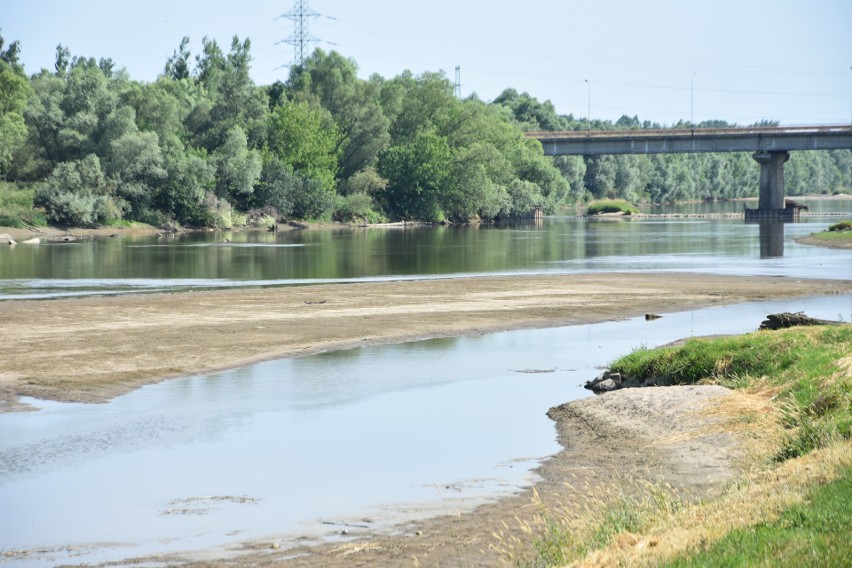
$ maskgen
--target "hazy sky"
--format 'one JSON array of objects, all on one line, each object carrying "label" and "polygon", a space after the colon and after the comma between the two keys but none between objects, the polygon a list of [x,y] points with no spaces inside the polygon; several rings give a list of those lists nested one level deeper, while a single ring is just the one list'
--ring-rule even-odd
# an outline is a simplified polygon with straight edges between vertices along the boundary
[{"label": "hazy sky", "polygon": [[[489,102],[508,86],[554,104],[559,113],[585,117],[591,104],[591,117],[615,120],[623,114],[668,124],[694,116],[696,121],[719,118],[744,125],[762,119],[776,119],[785,124],[850,123],[852,114],[852,0],[715,0],[708,3],[690,0],[532,0],[522,1],[497,0],[466,2],[462,0],[310,0],[310,7],[323,16],[309,20],[310,34],[322,41],[310,47],[337,51],[355,60],[364,79],[375,72],[389,79],[407,68],[416,74],[443,70],[452,81],[460,65],[463,96],[474,93]],[[0,0],[0,26],[6,42],[20,39],[26,72],[53,67],[58,42],[70,48],[73,56],[110,57],[136,80],[153,81],[186,34],[194,55],[200,50],[202,36],[214,37],[227,52],[234,35],[251,38],[254,82],[264,85],[286,77],[294,56],[292,46],[279,42],[293,35],[293,21],[276,17],[293,9],[293,1],[225,0],[184,1],[180,0]]]}]

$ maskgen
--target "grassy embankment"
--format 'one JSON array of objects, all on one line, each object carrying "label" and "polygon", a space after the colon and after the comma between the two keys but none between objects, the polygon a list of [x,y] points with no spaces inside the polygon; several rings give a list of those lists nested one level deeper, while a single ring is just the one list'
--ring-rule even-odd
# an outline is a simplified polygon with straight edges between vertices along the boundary
[{"label": "grassy embankment", "polygon": [[852,220],[846,220],[830,226],[827,231],[812,234],[811,238],[822,241],[835,242],[847,242],[852,243]]},{"label": "grassy embankment", "polygon": [[681,347],[639,350],[614,362],[612,369],[630,377],[668,376],[677,384],[719,384],[754,395],[763,404],[737,416],[726,428],[748,432],[749,422],[762,431],[767,413],[776,420],[779,436],[767,438],[760,457],[752,461],[752,472],[712,500],[696,503],[681,500],[668,487],[636,486],[596,498],[581,515],[562,515],[557,511],[541,511],[542,522],[533,530],[534,546],[512,556],[517,565],[542,566],[576,565],[581,566],[645,565],[696,566],[848,566],[852,551],[852,443],[852,324],[759,332],[743,336],[710,340],[693,339]]}]

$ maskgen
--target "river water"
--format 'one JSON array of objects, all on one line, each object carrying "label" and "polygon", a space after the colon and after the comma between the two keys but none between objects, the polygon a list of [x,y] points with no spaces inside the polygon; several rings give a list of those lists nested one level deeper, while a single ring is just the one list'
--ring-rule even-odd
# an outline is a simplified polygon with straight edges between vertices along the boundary
[{"label": "river water", "polygon": [[[393,278],[457,277],[478,274],[637,270],[710,271],[729,274],[773,274],[838,277],[833,271],[848,269],[848,253],[797,245],[792,240],[822,229],[844,217],[810,216],[795,224],[746,224],[740,219],[650,219],[628,222],[596,222],[570,217],[546,218],[542,223],[472,227],[422,227],[292,231],[277,233],[199,233],[170,236],[91,240],[0,248],[0,299],[206,288],[211,287],[303,284]],[[852,199],[809,203],[813,210],[841,211],[852,217]],[[687,205],[688,210],[713,207],[725,209],[742,204]]]},{"label": "river water", "polygon": [[[246,540],[278,540],[300,535],[330,537],[365,526],[381,527],[416,516],[463,510],[533,482],[535,464],[559,450],[547,408],[589,394],[579,386],[618,356],[641,346],[656,346],[685,336],[752,331],[767,313],[800,310],[816,317],[852,320],[852,295],[729,306],[672,314],[653,322],[636,319],[585,326],[521,331],[375,347],[265,363],[208,376],[187,377],[145,387],[102,405],[65,404],[31,400],[39,412],[0,415],[0,552],[31,550],[30,555],[10,557],[23,566],[101,562],[148,554],[227,547]],[[778,232],[732,220],[664,219],[615,223],[551,217],[541,224],[504,227],[306,231],[278,234],[191,235],[164,242],[160,239],[118,239],[0,250],[0,285],[5,298],[222,286],[271,285],[390,278],[462,277],[472,274],[639,270],[667,270],[852,279],[850,252],[795,245],[792,239],[824,228],[837,218],[808,217],[805,223],[783,225],[779,257]]]}]

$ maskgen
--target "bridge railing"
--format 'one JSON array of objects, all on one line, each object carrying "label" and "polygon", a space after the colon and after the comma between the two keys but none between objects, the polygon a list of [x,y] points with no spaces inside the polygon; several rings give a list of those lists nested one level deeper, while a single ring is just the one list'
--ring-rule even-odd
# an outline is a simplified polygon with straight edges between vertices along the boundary
[{"label": "bridge railing", "polygon": [[655,137],[713,137],[764,134],[778,135],[789,134],[810,134],[848,133],[852,132],[852,125],[816,125],[814,126],[763,127],[740,127],[688,129],[651,129],[587,131],[546,131],[526,132],[524,136],[541,140],[558,139],[600,139],[628,137],[632,138]]}]

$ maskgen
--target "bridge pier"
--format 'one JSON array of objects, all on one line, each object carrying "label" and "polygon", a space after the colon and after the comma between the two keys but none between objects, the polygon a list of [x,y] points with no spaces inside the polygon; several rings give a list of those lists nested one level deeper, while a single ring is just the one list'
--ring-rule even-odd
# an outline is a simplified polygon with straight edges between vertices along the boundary
[{"label": "bridge pier", "polygon": [[795,220],[798,216],[798,209],[786,207],[785,199],[784,176],[783,168],[785,162],[789,160],[790,154],[786,151],[757,151],[752,156],[760,165],[759,198],[758,209],[752,209],[746,208],[745,212],[746,220],[778,219],[783,220]]}]

